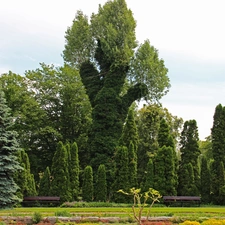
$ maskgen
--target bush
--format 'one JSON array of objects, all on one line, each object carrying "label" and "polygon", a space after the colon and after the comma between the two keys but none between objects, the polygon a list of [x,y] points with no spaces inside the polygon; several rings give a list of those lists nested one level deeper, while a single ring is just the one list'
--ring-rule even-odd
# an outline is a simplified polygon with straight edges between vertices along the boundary
[{"label": "bush", "polygon": [[225,225],[225,220],[220,220],[212,219],[208,219],[210,220],[205,220],[207,221],[202,222],[202,225]]},{"label": "bush", "polygon": [[61,211],[59,211],[55,212],[55,216],[60,217],[71,217],[71,216],[70,212],[69,212],[65,210]]},{"label": "bush", "polygon": [[35,224],[39,223],[42,219],[42,214],[39,212],[34,212],[33,217],[32,215],[32,220],[34,224]]},{"label": "bush", "polygon": [[184,221],[183,223],[180,223],[180,225],[200,225],[200,223],[196,221],[192,221],[186,220],[188,221]]}]

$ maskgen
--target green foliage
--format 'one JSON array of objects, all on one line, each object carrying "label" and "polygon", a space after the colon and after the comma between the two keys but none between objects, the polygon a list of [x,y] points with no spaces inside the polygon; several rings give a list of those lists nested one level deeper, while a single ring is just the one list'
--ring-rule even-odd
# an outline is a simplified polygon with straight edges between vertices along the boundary
[{"label": "green foliage", "polygon": [[95,199],[96,201],[100,201],[105,202],[107,199],[107,189],[106,172],[105,165],[101,164],[98,169],[97,174],[95,189]]},{"label": "green foliage", "polygon": [[38,193],[39,196],[48,196],[50,195],[51,181],[50,175],[50,171],[49,167],[47,167],[44,172],[40,180],[39,190]]},{"label": "green foliage", "polygon": [[149,190],[143,193],[141,193],[141,189],[139,189],[131,188],[129,192],[123,191],[122,189],[117,192],[127,195],[131,195],[133,198],[133,203],[132,210],[134,218],[137,222],[138,225],[142,224],[142,216],[144,208],[145,207],[148,205],[146,204],[149,199],[151,200],[151,203],[149,207],[147,213],[146,220],[147,222],[150,215],[150,211],[155,202],[158,202],[161,197],[162,197],[160,193],[156,190],[152,188],[149,188]]},{"label": "green foliage", "polygon": [[0,194],[1,192],[0,199],[0,208],[5,208],[14,207],[12,206],[22,200],[16,196],[16,194],[18,187],[14,180],[14,176],[17,171],[22,169],[19,164],[17,157],[19,149],[18,143],[16,137],[17,139],[17,133],[12,130],[13,123],[13,119],[10,113],[10,110],[7,105],[4,94],[2,90],[0,90]]},{"label": "green foliage", "polygon": [[200,223],[196,221],[192,221],[186,220],[188,221],[184,221],[183,223],[180,223],[180,225],[200,225]]},{"label": "green foliage", "polygon": [[71,197],[70,188],[70,184],[68,168],[68,156],[66,148],[63,144],[62,142],[59,142],[54,156],[53,161],[51,172],[52,179],[51,186],[50,194],[53,196],[60,196],[60,200],[61,202],[70,201],[72,196]]},{"label": "green foliage", "polygon": [[82,196],[83,200],[89,202],[93,200],[94,189],[93,184],[93,171],[91,166],[86,166],[84,170],[83,179],[82,192]]},{"label": "green foliage", "polygon": [[69,168],[70,186],[72,193],[72,200],[78,200],[79,188],[79,164],[78,151],[78,147],[76,142],[74,142],[71,146],[70,151],[70,155]]},{"label": "green foliage", "polygon": [[32,216],[32,221],[34,224],[38,224],[40,221],[41,223],[41,221],[43,217],[41,213],[39,212],[34,212]]},{"label": "green foliage", "polygon": [[[178,174],[178,178],[179,182],[178,187],[178,194],[181,195],[185,195],[186,193],[185,188],[186,184],[188,184],[192,185],[192,187],[187,189],[194,191],[195,195],[199,195],[200,193],[200,175],[198,163],[198,158],[200,154],[198,143],[199,138],[198,137],[198,131],[197,124],[195,120],[189,120],[184,123],[183,129],[181,134],[180,143],[181,160],[180,162]],[[193,170],[193,178],[194,176],[193,184],[191,180],[192,178],[192,174],[191,170]]]},{"label": "green foliage", "polygon": [[56,217],[71,217],[72,216],[71,213],[65,210],[60,210],[62,211],[56,211],[55,214]]},{"label": "green foliage", "polygon": [[154,183],[154,166],[151,158],[150,158],[148,163],[147,165],[146,176],[146,180],[144,182],[142,190],[143,188],[143,191],[145,191],[149,190],[150,187],[153,187]]},{"label": "green foliage", "polygon": [[201,201],[204,203],[210,203],[210,199],[211,185],[211,176],[207,161],[206,157],[203,155],[201,162],[201,171],[200,175],[201,181],[201,187],[200,191],[201,195]]},{"label": "green foliage", "polygon": [[78,11],[72,25],[66,32],[66,44],[64,52],[64,60],[68,63],[80,69],[80,75],[91,103],[93,110],[92,116],[93,124],[91,132],[89,136],[89,148],[91,164],[95,172],[100,164],[105,164],[107,170],[112,168],[112,158],[122,132],[123,125],[125,121],[129,108],[134,101],[139,100],[144,97],[149,100],[158,99],[164,95],[169,87],[169,80],[167,76],[167,69],[165,68],[163,60],[158,59],[157,50],[150,45],[149,40],[139,47],[136,55],[134,55],[137,44],[135,33],[136,22],[133,17],[131,10],[127,8],[125,0],[115,0],[106,2],[102,7],[100,4],[98,14],[92,14],[91,19],[89,24],[86,16],[80,11]]},{"label": "green foliage", "polygon": [[123,196],[123,195],[116,193],[118,192],[116,191],[121,189],[125,191],[129,190],[128,170],[128,152],[127,147],[123,146],[118,146],[115,155],[115,170],[113,188],[114,191],[113,196],[113,201],[122,203],[126,203],[128,200],[127,196]]}]

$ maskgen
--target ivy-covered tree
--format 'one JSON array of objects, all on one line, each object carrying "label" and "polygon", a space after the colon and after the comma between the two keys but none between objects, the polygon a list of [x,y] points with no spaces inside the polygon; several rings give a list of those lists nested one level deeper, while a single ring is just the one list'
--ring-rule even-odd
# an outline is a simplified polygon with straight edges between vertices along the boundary
[{"label": "ivy-covered tree", "polygon": [[13,207],[14,203],[15,204],[22,200],[16,196],[16,194],[18,187],[14,180],[14,175],[17,171],[21,169],[21,168],[17,159],[17,155],[19,150],[19,146],[17,140],[17,133],[12,130],[13,123],[13,119],[10,113],[10,108],[7,106],[4,94],[2,90],[0,90],[0,208],[8,208]]},{"label": "ivy-covered tree", "polygon": [[122,203],[127,202],[127,196],[121,194],[116,192],[119,191],[121,189],[125,191],[128,191],[130,187],[129,188],[128,164],[128,151],[127,147],[123,146],[118,146],[115,155],[115,172],[114,176],[113,193],[113,200],[116,202]]},{"label": "ivy-covered tree", "polygon": [[201,201],[204,203],[210,203],[211,199],[210,197],[211,189],[211,176],[207,161],[206,157],[203,154],[201,161],[201,171],[200,175],[201,181],[201,189],[200,187]]},{"label": "ivy-covered tree", "polygon": [[122,133],[122,129],[130,106],[135,101],[144,98],[150,100],[160,99],[163,95],[167,93],[169,86],[169,80],[167,76],[167,70],[164,64],[163,60],[159,59],[157,50],[152,46],[148,40],[137,47],[137,43],[135,35],[136,24],[131,11],[127,7],[125,0],[115,0],[111,1],[107,1],[103,6],[99,5],[99,10],[97,14],[92,14],[89,25],[88,18],[80,11],[78,11],[73,22],[72,26],[67,29],[66,34],[66,44],[63,53],[64,60],[71,65],[80,70],[80,74],[90,100],[93,109],[92,114],[93,124],[89,139],[90,142],[89,147],[91,163],[96,172],[99,164],[104,164],[108,168],[112,168],[112,158]]},{"label": "ivy-covered tree", "polygon": [[106,202],[107,198],[107,189],[106,172],[105,165],[101,164],[99,167],[97,172],[97,176],[95,188],[95,200],[97,201]]},{"label": "ivy-covered tree", "polygon": [[92,201],[94,196],[93,197],[94,193],[93,178],[93,171],[91,166],[86,166],[84,170],[83,178],[82,193],[82,198],[83,200],[88,202]]},{"label": "ivy-covered tree", "polygon": [[78,151],[78,147],[76,142],[75,142],[71,145],[70,150],[70,160],[69,162],[70,186],[72,193],[72,200],[78,200],[79,190],[79,162]]},{"label": "ivy-covered tree", "polygon": [[51,183],[51,176],[49,167],[47,167],[44,172],[40,180],[38,195],[41,196],[48,196],[50,195]]},{"label": "ivy-covered tree", "polygon": [[61,202],[70,201],[72,197],[70,191],[70,184],[68,166],[68,156],[66,146],[61,142],[57,143],[57,147],[56,151],[54,155],[51,171],[52,180],[50,194],[53,196],[59,196]]},{"label": "ivy-covered tree", "polygon": [[[193,186],[192,189],[199,190],[194,194],[199,195],[200,193],[200,170],[198,161],[199,155],[200,157],[200,152],[198,144],[199,139],[198,134],[198,129],[197,124],[195,120],[189,120],[184,123],[183,129],[181,134],[180,143],[180,148],[181,158],[179,166],[178,175],[178,191],[177,189],[178,194],[183,195],[181,194],[186,195],[184,189],[185,184],[188,182],[187,177],[184,177],[185,171],[190,162],[191,166],[192,164],[192,167],[194,175],[194,181],[195,189]],[[190,170],[189,168],[189,172],[190,174]]]}]

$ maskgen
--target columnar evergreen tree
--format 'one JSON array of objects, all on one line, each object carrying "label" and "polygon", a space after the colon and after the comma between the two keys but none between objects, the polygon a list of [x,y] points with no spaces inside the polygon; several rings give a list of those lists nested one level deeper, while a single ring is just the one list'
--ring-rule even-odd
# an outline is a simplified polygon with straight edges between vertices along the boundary
[{"label": "columnar evergreen tree", "polygon": [[95,188],[95,200],[98,201],[105,202],[107,199],[107,189],[106,172],[105,165],[101,164],[98,169],[97,174],[97,176]]},{"label": "columnar evergreen tree", "polygon": [[130,188],[135,187],[137,188],[137,156],[135,148],[133,142],[131,141],[129,146],[128,149],[128,174],[129,186]]},{"label": "columnar evergreen tree", "polygon": [[54,196],[60,196],[60,198],[61,202],[70,201],[72,196],[71,197],[70,188],[70,184],[68,168],[68,158],[66,146],[64,146],[62,142],[57,143],[57,147],[56,151],[54,155],[51,172],[52,178],[50,194]]},{"label": "columnar evergreen tree", "polygon": [[[65,49],[63,53],[64,60],[71,65],[80,69],[80,74],[90,100],[93,110],[92,114],[93,124],[89,139],[90,143],[90,157],[94,170],[97,171],[98,165],[103,164],[108,168],[111,168],[112,158],[122,133],[122,130],[129,108],[133,102],[144,97],[151,100],[160,99],[163,95],[167,93],[169,86],[169,80],[167,76],[167,69],[165,68],[163,60],[159,59],[157,50],[152,46],[148,40],[137,48],[137,43],[135,35],[135,30],[136,24],[131,11],[127,7],[125,0],[114,0],[106,2],[103,6],[99,5],[99,10],[97,14],[92,14],[89,25],[88,18],[80,11],[78,11],[72,25],[66,32],[66,42]],[[128,82],[128,89],[124,88]]]},{"label": "columnar evergreen tree", "polygon": [[[186,166],[190,163],[191,163],[194,174],[194,183],[195,187],[196,188],[192,187],[193,190],[198,190],[196,194],[196,195],[200,194],[200,173],[199,169],[198,158],[200,154],[198,143],[199,138],[198,137],[198,131],[197,124],[195,120],[189,120],[184,123],[183,129],[181,134],[180,143],[181,160],[179,165],[178,178],[178,194],[183,195],[181,194],[185,195],[184,188],[184,187],[187,182],[186,177],[184,177]],[[189,172],[190,174],[190,169]]]},{"label": "columnar evergreen tree", "polygon": [[212,201],[216,204],[224,204],[222,200],[224,196],[220,194],[222,194],[221,190],[223,190],[223,185],[224,185],[222,181],[223,179],[223,173],[221,168],[222,168],[225,162],[225,111],[225,107],[224,107],[220,104],[216,106],[216,107],[213,119],[214,119],[213,124],[211,135],[212,141],[212,148],[213,162],[211,167],[212,183]]},{"label": "columnar evergreen tree", "polygon": [[21,201],[16,194],[18,187],[14,180],[14,175],[20,168],[17,158],[17,154],[19,150],[17,139],[16,141],[17,133],[12,130],[13,120],[10,113],[10,110],[7,105],[4,94],[2,90],[0,90],[0,208],[4,208],[11,207],[15,204]]},{"label": "columnar evergreen tree", "polygon": [[159,149],[156,153],[156,156],[154,161],[155,171],[154,179],[155,181],[154,188],[159,191],[162,195],[176,195],[177,175],[176,165],[177,159],[174,142],[172,135],[170,134],[170,130],[168,125],[165,119],[161,119],[160,124],[158,135],[158,139]]},{"label": "columnar evergreen tree", "polygon": [[142,188],[142,189],[144,192],[150,190],[148,189],[154,187],[154,167],[152,159],[150,157],[148,164],[147,163],[146,175],[146,179],[142,185],[141,184]]},{"label": "columnar evergreen tree", "polygon": [[201,201],[204,203],[210,203],[210,199],[211,185],[211,176],[207,161],[206,157],[204,156],[203,155],[201,162],[201,171],[200,175],[201,181],[201,186],[200,190],[201,196]]},{"label": "columnar evergreen tree", "polygon": [[41,179],[40,178],[40,182],[38,194],[40,196],[48,196],[50,195],[51,181],[51,176],[49,167],[48,166],[45,170],[43,175]]},{"label": "columnar evergreen tree", "polygon": [[127,191],[129,190],[128,169],[128,152],[127,147],[123,146],[119,146],[116,151],[115,156],[115,171],[113,189],[114,191],[113,196],[113,200],[116,202],[118,202],[122,203],[127,202],[127,196],[123,195],[120,194],[122,193],[117,193],[118,190],[123,189],[121,190]]},{"label": "columnar evergreen tree", "polygon": [[86,166],[84,170],[84,173],[82,189],[82,196],[83,200],[89,202],[93,200],[94,189],[93,184],[93,171],[91,166]]},{"label": "columnar evergreen tree", "polygon": [[78,199],[79,189],[79,162],[78,151],[78,147],[76,142],[75,142],[71,145],[70,152],[70,158],[69,167],[70,181],[70,185],[72,193],[72,200],[76,200]]}]

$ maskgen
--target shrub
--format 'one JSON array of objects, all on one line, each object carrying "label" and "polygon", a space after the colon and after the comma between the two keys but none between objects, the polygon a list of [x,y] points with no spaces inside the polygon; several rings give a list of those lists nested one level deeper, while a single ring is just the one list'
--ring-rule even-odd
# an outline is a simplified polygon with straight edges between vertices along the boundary
[{"label": "shrub", "polygon": [[42,214],[39,212],[34,212],[33,216],[32,217],[32,222],[35,224],[39,223],[42,219]]},{"label": "shrub", "polygon": [[59,211],[55,212],[55,216],[60,217],[60,216],[63,217],[71,217],[71,216],[70,212],[69,212],[65,210],[61,211]]},{"label": "shrub", "polygon": [[202,222],[202,225],[225,225],[225,220],[220,220],[212,219],[208,219],[210,220],[205,220],[207,221]]}]

